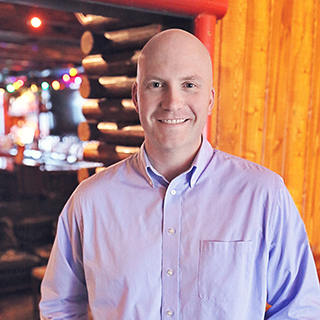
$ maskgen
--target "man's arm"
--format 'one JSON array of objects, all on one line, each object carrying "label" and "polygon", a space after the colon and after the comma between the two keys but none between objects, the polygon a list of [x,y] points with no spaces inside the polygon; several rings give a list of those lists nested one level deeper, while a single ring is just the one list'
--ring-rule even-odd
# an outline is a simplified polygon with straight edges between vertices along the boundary
[{"label": "man's arm", "polygon": [[295,205],[287,189],[283,186],[280,190],[278,201],[275,207],[275,213],[272,230],[271,249],[269,253],[268,278],[268,303],[272,306],[266,313],[266,319],[278,320],[291,319],[320,319],[320,289],[314,261],[303,222]]},{"label": "man's arm", "polygon": [[71,198],[65,207],[59,219],[56,238],[54,243],[44,279],[42,283],[41,290],[42,297],[40,304],[40,311],[41,319],[77,319],[81,320],[88,319],[88,300],[84,274],[83,268],[81,242],[79,229],[79,225],[75,217],[74,210],[75,210],[73,202]]}]

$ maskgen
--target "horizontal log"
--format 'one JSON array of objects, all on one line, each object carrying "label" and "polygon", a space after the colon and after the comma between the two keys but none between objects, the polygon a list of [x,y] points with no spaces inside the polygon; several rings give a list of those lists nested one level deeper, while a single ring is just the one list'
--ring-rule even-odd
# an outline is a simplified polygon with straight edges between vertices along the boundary
[{"label": "horizontal log", "polygon": [[162,25],[156,24],[141,27],[109,32],[105,32],[104,34],[100,34],[87,31],[84,32],[81,38],[81,44],[80,46],[82,51],[85,55],[100,54],[108,54],[115,53],[123,51],[136,50],[140,50],[148,40],[163,29]]},{"label": "horizontal log", "polygon": [[91,176],[107,168],[104,165],[103,167],[89,168],[82,168],[77,171],[77,178],[79,183]]},{"label": "horizontal log", "polygon": [[96,32],[116,30],[134,27],[141,26],[146,24],[155,23],[151,19],[153,18],[146,15],[137,19],[122,19],[111,17],[79,13],[75,13],[76,18],[77,18],[81,25],[85,27],[85,29],[92,31],[96,31]]},{"label": "horizontal log", "polygon": [[108,77],[90,78],[86,76],[82,76],[82,82],[80,86],[79,91],[82,97],[86,99],[99,98],[131,98],[131,90],[132,86],[136,79],[134,78],[129,78],[125,76],[119,77]]},{"label": "horizontal log", "polygon": [[139,124],[139,116],[135,109],[135,108],[131,99],[89,99],[84,102],[82,108],[82,112],[84,116],[87,120],[94,120],[98,122],[116,122],[119,126]]},{"label": "horizontal log", "polygon": [[102,30],[110,25],[112,26],[112,25],[120,23],[120,19],[96,15],[79,13],[75,13],[75,16],[82,26],[89,30]]},{"label": "horizontal log", "polygon": [[83,141],[97,140],[105,142],[107,144],[126,146],[140,147],[144,140],[144,132],[141,126],[129,126],[119,129],[112,123],[101,123],[83,122],[78,125],[78,134],[79,138]]},{"label": "horizontal log", "polygon": [[77,172],[77,179],[79,183],[86,179],[92,175],[96,172],[96,168],[80,168]]},{"label": "horizontal log", "polygon": [[84,69],[84,73],[87,75],[106,76],[126,75],[129,76],[136,76],[137,63],[140,51],[133,52],[129,52],[104,56],[100,54],[94,55],[90,55],[86,57],[82,60],[82,65]]},{"label": "horizontal log", "polygon": [[139,148],[135,147],[131,147],[113,146],[107,145],[101,142],[91,142],[84,146],[83,153],[83,159],[87,161],[91,161],[102,162],[106,167],[117,162],[123,160],[132,155],[139,152]]}]

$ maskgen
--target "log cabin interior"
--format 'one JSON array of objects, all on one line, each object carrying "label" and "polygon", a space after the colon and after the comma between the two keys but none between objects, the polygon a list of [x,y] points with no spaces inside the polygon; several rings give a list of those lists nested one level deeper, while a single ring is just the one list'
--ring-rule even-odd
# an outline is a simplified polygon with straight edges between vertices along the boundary
[{"label": "log cabin interior", "polygon": [[[178,27],[194,33],[204,42],[212,55],[216,101],[213,114],[209,118],[205,134],[214,147],[263,165],[280,174],[284,179],[304,220],[315,257],[320,256],[320,131],[320,4],[318,0],[304,0],[282,1],[261,0],[197,1],[186,1],[184,5],[154,4],[154,1],[96,1],[41,1],[0,1],[0,250],[0,319],[37,319],[37,306],[39,285],[54,236],[56,220],[66,200],[80,182],[98,170],[127,157],[138,150],[144,138],[138,117],[133,107],[130,94],[131,86],[135,78],[137,57],[144,43],[157,32],[170,27]],[[39,17],[43,23],[38,28],[31,26],[32,17]]]}]

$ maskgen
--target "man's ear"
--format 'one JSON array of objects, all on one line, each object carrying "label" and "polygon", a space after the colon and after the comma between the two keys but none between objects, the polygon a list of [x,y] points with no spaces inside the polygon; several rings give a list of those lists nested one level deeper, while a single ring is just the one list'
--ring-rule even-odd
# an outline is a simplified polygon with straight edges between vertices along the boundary
[{"label": "man's ear", "polygon": [[215,98],[215,91],[213,87],[212,87],[210,91],[210,98],[208,108],[208,116],[211,115],[214,104]]},{"label": "man's ear", "polygon": [[134,82],[132,86],[132,93],[131,91],[132,96],[132,100],[135,107],[137,113],[139,113],[139,107],[138,102],[137,89],[138,85],[137,82]]}]

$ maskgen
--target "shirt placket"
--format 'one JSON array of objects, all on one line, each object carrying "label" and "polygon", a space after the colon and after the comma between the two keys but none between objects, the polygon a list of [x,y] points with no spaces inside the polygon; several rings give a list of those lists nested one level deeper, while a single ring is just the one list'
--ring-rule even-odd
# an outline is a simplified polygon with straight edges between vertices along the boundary
[{"label": "shirt placket", "polygon": [[174,185],[169,185],[165,196],[163,210],[163,229],[162,274],[162,319],[179,319],[179,246],[180,224],[181,203],[180,202],[180,192]]}]

